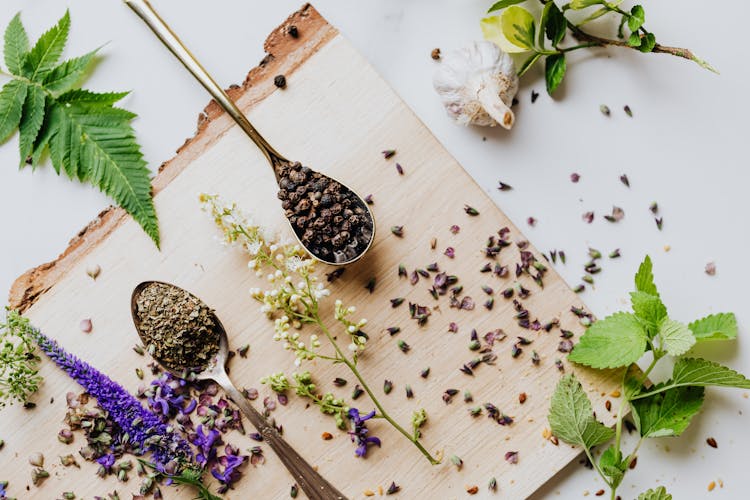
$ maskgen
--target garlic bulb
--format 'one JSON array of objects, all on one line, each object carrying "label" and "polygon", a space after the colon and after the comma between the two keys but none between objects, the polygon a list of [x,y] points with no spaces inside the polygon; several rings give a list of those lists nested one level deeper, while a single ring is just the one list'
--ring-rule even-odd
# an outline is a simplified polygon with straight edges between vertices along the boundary
[{"label": "garlic bulb", "polygon": [[443,57],[443,61],[433,77],[433,86],[438,93],[449,115],[462,125],[494,126],[498,124],[507,129],[512,128],[514,121],[514,112],[509,108],[518,90],[518,78],[512,58],[494,43],[487,41],[478,41],[467,47],[453,51]]}]

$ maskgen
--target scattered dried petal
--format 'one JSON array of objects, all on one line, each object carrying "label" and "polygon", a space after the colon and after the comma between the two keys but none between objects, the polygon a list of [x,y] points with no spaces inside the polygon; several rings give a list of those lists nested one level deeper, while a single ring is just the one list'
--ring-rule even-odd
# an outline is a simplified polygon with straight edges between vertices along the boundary
[{"label": "scattered dried petal", "polygon": [[386,150],[382,151],[382,153],[385,159],[388,159],[392,157],[396,154],[396,150],[394,149],[390,149],[392,150]]},{"label": "scattered dried petal", "polygon": [[80,321],[79,327],[82,332],[85,333],[91,333],[93,328],[92,320],[88,318]]},{"label": "scattered dried petal", "polygon": [[574,172],[570,174],[570,179],[572,183],[578,183],[581,177],[580,174]]},{"label": "scattered dried petal", "polygon": [[514,188],[510,185],[501,181],[498,181],[498,190],[503,191],[508,191],[513,189]]},{"label": "scattered dried petal", "polygon": [[716,266],[714,262],[712,261],[713,262],[708,262],[705,267],[705,273],[710,276],[714,276],[716,273]]},{"label": "scattered dried petal", "polygon": [[518,452],[516,451],[509,451],[505,453],[505,460],[511,464],[517,464],[518,462]]}]

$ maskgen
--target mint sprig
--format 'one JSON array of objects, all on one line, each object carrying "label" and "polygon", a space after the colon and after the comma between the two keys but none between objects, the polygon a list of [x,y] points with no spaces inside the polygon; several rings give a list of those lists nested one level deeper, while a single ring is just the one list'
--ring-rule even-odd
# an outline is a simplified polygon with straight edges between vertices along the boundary
[{"label": "mint sprig", "polygon": [[20,166],[30,165],[37,168],[48,149],[53,168],[58,174],[63,173],[71,179],[92,184],[109,196],[131,215],[158,246],[159,242],[158,221],[151,194],[150,175],[130,123],[136,115],[114,105],[128,93],[97,93],[77,88],[78,82],[84,77],[96,55],[97,49],[82,56],[59,62],[68,38],[70,27],[70,17],[67,11],[57,24],[44,33],[32,47],[18,13],[9,23],[4,36],[4,61],[8,71],[1,74],[11,79],[0,89],[0,142],[5,142],[18,128],[19,140]]},{"label": "mint sprig", "polygon": [[[736,317],[731,313],[714,314],[687,324],[669,318],[654,281],[652,262],[647,255],[634,277],[636,290],[631,293],[632,313],[620,312],[592,323],[569,355],[570,361],[596,369],[622,368],[622,400],[614,431],[595,419],[590,400],[573,373],[565,376],[560,380],[552,397],[548,419],[553,433],[567,443],[582,448],[615,497],[615,493],[644,439],[681,435],[703,406],[705,387],[714,386],[750,389],[750,380],[740,373],[712,361],[694,357],[684,357],[697,342],[708,340],[731,340],[737,337]],[[630,409],[641,438],[630,454],[624,455],[621,444],[623,418]],[[647,378],[658,362],[666,357],[674,357],[675,361],[671,378],[652,386]],[[641,494],[638,498],[645,500],[668,500],[672,497],[661,487]],[[649,350],[653,360],[644,373],[635,363]],[[596,462],[591,448],[613,439],[612,443]]]}]

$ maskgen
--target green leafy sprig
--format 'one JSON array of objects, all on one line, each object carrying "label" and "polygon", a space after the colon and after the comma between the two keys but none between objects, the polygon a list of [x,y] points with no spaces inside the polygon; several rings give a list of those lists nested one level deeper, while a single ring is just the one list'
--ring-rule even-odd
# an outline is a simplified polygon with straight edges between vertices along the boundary
[{"label": "green leafy sprig", "polygon": [[[667,46],[657,43],[655,35],[645,28],[645,9],[640,5],[635,5],[629,11],[620,7],[624,0],[572,0],[559,7],[551,0],[539,0],[543,6],[541,17],[537,21],[530,11],[518,5],[528,0],[499,0],[490,7],[489,13],[501,11],[499,15],[483,18],[480,23],[485,38],[496,43],[508,53],[530,53],[521,65],[518,72],[520,77],[542,58],[545,62],[545,76],[547,92],[552,95],[564,79],[567,69],[566,54],[579,49],[609,46],[626,47],[645,53],[665,53],[690,60],[711,71],[717,71],[688,49]],[[619,16],[617,38],[608,38],[597,36],[583,29],[584,24],[607,15]],[[591,11],[582,21],[574,22],[567,15],[569,11]],[[562,42],[569,31],[576,40],[576,44],[563,46]]]},{"label": "green leafy sprig", "polygon": [[0,408],[15,402],[26,403],[31,395],[37,391],[42,379],[38,372],[38,367],[40,359],[35,350],[35,345],[32,335],[32,329],[27,319],[23,318],[18,312],[6,308],[4,321],[0,317]]},{"label": "green leafy sprig", "polygon": [[[725,313],[710,315],[686,325],[670,318],[654,283],[651,260],[647,255],[635,276],[636,291],[630,293],[633,312],[619,312],[593,323],[586,331],[569,356],[570,361],[597,369],[622,369],[622,400],[613,430],[596,420],[591,403],[581,385],[572,373],[561,379],[552,397],[548,420],[554,435],[571,445],[580,446],[610,489],[612,499],[616,498],[616,492],[644,439],[681,435],[703,404],[705,387],[714,386],[750,389],[750,380],[731,369],[711,361],[695,357],[683,357],[694,345],[705,342],[736,339],[737,327],[734,313]],[[629,409],[641,438],[628,456],[624,454],[621,445],[623,420]],[[676,358],[671,378],[652,386],[647,378],[659,361],[668,356]],[[662,487],[642,493],[639,500],[668,500],[672,497]],[[649,350],[654,358],[644,373],[635,364]],[[613,443],[603,451],[598,461],[593,458],[592,449],[613,439]]]},{"label": "green leafy sprig", "polygon": [[128,92],[110,93],[98,93],[78,88],[77,84],[85,76],[95,57],[98,49],[81,56],[58,63],[69,35],[70,17],[67,11],[60,21],[40,37],[32,48],[18,13],[9,24],[4,35],[4,58],[7,69],[2,75],[11,79],[0,89],[0,142],[6,141],[15,130],[19,129],[20,168],[29,163],[34,168],[39,165],[47,148],[53,166],[58,175],[63,171],[70,179],[91,183],[113,199],[133,217],[158,246],[159,236],[157,217],[151,195],[150,175],[129,121],[137,115],[113,105],[126,96]]}]

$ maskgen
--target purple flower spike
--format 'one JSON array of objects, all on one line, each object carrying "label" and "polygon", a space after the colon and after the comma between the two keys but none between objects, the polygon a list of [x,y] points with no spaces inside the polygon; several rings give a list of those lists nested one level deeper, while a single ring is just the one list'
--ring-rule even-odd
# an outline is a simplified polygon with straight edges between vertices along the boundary
[{"label": "purple flower spike", "polygon": [[115,461],[115,457],[112,453],[108,453],[96,459],[96,462],[101,465],[105,472],[109,473]]},{"label": "purple flower spike", "polygon": [[203,467],[216,456],[216,451],[215,447],[221,443],[220,432],[215,429],[211,429],[206,434],[204,431],[203,425],[199,425],[196,430],[195,436],[191,440],[194,445],[199,449],[199,452],[196,456],[196,462]]},{"label": "purple flower spike", "polygon": [[127,433],[135,454],[139,455],[148,452],[152,452],[152,459],[158,469],[163,470],[170,464],[178,463],[180,468],[192,466],[192,455],[189,444],[171,430],[162,421],[161,417],[144,408],[138,400],[120,385],[87,363],[68,353],[55,341],[46,336],[37,329],[33,329],[33,337],[42,352],[79,384],[96,400],[101,408],[108,412],[110,419],[119,426],[123,434]]},{"label": "purple flower spike", "polygon": [[354,430],[347,432],[351,435],[351,440],[357,444],[357,447],[355,451],[356,456],[365,458],[367,454],[369,444],[378,445],[376,446],[381,447],[381,442],[379,438],[372,436],[367,436],[369,431],[366,426],[365,422],[370,419],[373,418],[376,412],[374,410],[364,416],[361,416],[359,410],[355,408],[351,408],[348,413],[349,418],[353,421],[354,426]]}]

